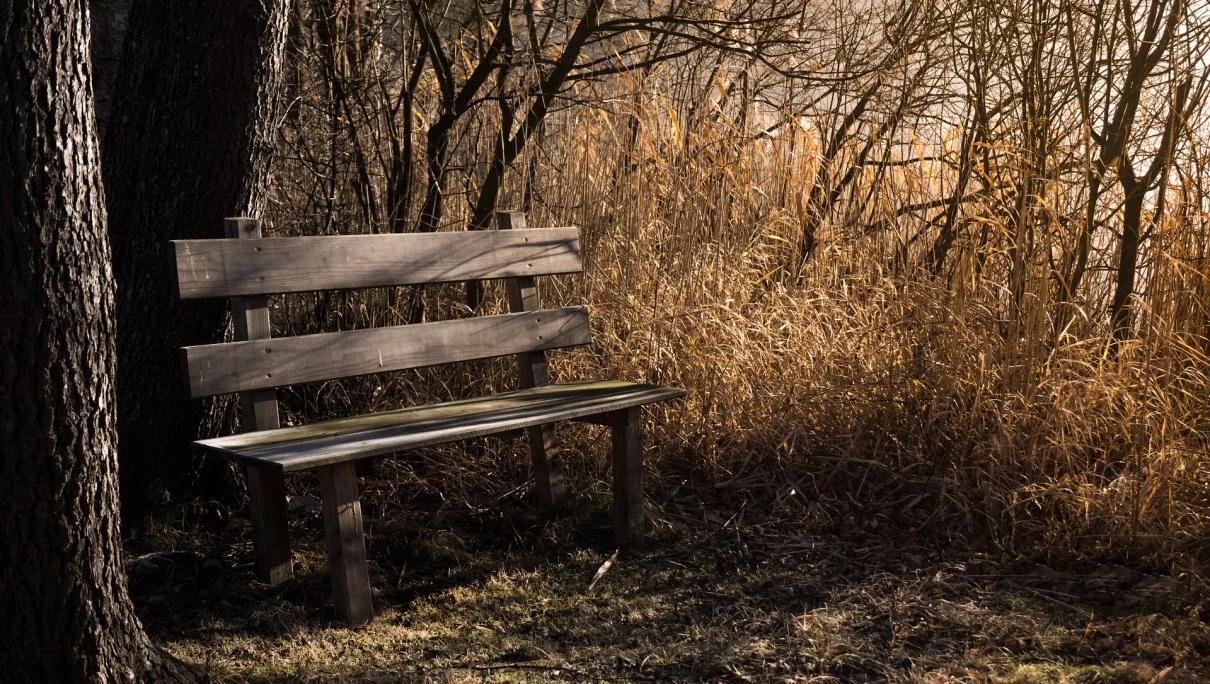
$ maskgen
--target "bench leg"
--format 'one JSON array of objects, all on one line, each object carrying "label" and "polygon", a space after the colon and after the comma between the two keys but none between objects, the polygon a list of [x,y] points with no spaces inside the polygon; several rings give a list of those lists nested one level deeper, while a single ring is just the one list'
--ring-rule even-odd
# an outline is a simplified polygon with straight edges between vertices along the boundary
[{"label": "bench leg", "polygon": [[373,616],[373,612],[355,462],[347,462],[320,468],[319,474],[324,515],[329,571],[332,581],[335,610],[338,617],[346,622],[357,624],[368,622]]},{"label": "bench leg", "polygon": [[554,426],[549,424],[530,428],[526,430],[533,466],[533,471],[540,505],[547,514],[554,514],[563,503],[566,497],[566,481],[559,462],[557,441]]},{"label": "bench leg", "polygon": [[259,580],[272,585],[277,585],[292,578],[291,553],[288,533],[286,496],[282,472],[250,465],[246,469],[245,475],[250,504],[250,511],[256,560],[256,574]]},{"label": "bench leg", "polygon": [[618,412],[611,426],[613,461],[613,514],[615,543],[621,547],[632,547],[641,543],[643,532],[642,488],[643,479],[642,456],[641,410],[637,407]]}]

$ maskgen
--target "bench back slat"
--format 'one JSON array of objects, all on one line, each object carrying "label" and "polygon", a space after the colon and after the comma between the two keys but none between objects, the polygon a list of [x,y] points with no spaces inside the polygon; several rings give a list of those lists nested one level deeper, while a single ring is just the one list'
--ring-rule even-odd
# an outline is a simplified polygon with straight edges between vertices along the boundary
[{"label": "bench back slat", "polygon": [[398,326],[186,347],[182,351],[190,396],[194,398],[374,373],[414,368],[587,344],[591,341],[586,307],[572,307]]},{"label": "bench back slat", "polygon": [[[240,341],[266,339],[273,336],[267,297],[260,295],[231,298],[231,309],[235,339]],[[275,391],[268,389],[242,393],[239,399],[241,412],[241,428],[246,432],[279,428],[280,424],[279,408]],[[243,217],[226,219],[224,223],[225,234],[229,239],[248,240],[262,240],[261,220]]]},{"label": "bench back slat", "polygon": [[210,239],[173,241],[180,298],[189,299],[449,282],[581,272],[582,259],[576,227],[498,231],[330,236],[257,239]]}]

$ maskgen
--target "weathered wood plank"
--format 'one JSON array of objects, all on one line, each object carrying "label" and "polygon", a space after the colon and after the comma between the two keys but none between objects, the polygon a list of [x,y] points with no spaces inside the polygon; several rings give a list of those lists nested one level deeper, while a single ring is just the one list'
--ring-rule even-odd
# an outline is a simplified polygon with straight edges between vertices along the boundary
[{"label": "weathered wood plank", "polygon": [[643,532],[643,461],[642,457],[641,408],[636,406],[619,412],[619,420],[611,426],[613,463],[613,515],[615,543],[621,547],[632,547],[641,543]]},{"label": "weathered wood plank", "polygon": [[548,423],[597,414],[611,413],[625,408],[683,397],[686,392],[682,389],[615,381],[589,381],[577,383],[554,384],[478,398],[403,409],[262,432],[233,435],[200,441],[196,445],[215,454],[290,471],[295,471],[475,437],[497,434]]},{"label": "weathered wood plank", "polygon": [[[556,432],[554,424],[545,424],[526,429],[527,441],[530,452],[536,491],[540,506],[549,514],[554,513],[566,499],[567,483],[561,466]],[[535,350],[516,355],[516,362],[520,388],[528,388],[548,384],[549,378],[546,354],[544,350]],[[541,309],[539,293],[536,280],[533,276],[524,276],[505,280],[510,308],[513,312],[533,311]],[[497,229],[520,231],[527,230],[527,220],[524,212],[511,212],[501,211],[496,214]]]},{"label": "weathered wood plank", "polygon": [[326,466],[319,470],[320,487],[324,515],[326,544],[335,611],[339,618],[349,623],[362,624],[373,619],[373,610],[355,463],[350,462]]},{"label": "weathered wood plank", "polygon": [[291,550],[288,531],[288,511],[283,473],[279,470],[255,464],[247,464],[245,472],[246,485],[249,496],[249,509],[255,554],[255,569],[258,580],[275,586],[293,578]]},{"label": "weathered wood plank", "polygon": [[174,240],[180,298],[185,299],[433,283],[579,272],[582,267],[578,230],[574,227],[533,229],[513,232],[477,231],[451,233],[397,234],[299,237],[246,240]]},{"label": "weathered wood plank", "polygon": [[[288,529],[286,494],[282,472],[250,463],[246,468],[245,475],[255,554],[256,577],[271,585],[277,585],[292,578],[292,565]],[[265,295],[232,298],[231,305],[236,340],[258,340],[271,338],[270,315]],[[241,411],[241,427],[244,432],[277,429],[280,425],[276,393],[272,388],[241,393],[239,398]],[[239,240],[256,240],[262,237],[261,221],[251,218],[228,218],[223,227],[228,238]]]},{"label": "weathered wood plank", "polygon": [[248,342],[237,342],[189,347],[183,350],[190,395],[194,398],[374,373],[514,354],[534,350],[584,345],[591,341],[586,307],[568,308],[312,335]]}]

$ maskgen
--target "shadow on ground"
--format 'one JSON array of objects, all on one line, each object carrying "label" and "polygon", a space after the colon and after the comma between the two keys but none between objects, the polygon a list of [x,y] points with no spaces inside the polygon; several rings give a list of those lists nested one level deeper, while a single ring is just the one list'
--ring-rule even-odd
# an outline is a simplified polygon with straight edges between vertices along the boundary
[{"label": "shadow on ground", "polygon": [[647,550],[619,557],[592,583],[615,550],[609,545],[608,496],[586,493],[556,522],[546,523],[517,491],[479,507],[413,499],[403,507],[371,483],[366,500],[369,548],[378,617],[368,628],[349,629],[332,622],[318,502],[302,493],[293,499],[296,579],[274,589],[252,581],[248,524],[214,504],[185,506],[138,533],[130,542],[132,589],[145,624],[157,641],[216,680],[491,681],[816,681],[1193,682],[1210,676],[1210,635],[1198,590],[1187,580],[1146,574],[1123,566],[1087,564],[1058,568],[1007,560],[920,540],[920,528],[843,531],[814,535],[766,530],[741,511],[725,514],[686,495],[663,506]]}]

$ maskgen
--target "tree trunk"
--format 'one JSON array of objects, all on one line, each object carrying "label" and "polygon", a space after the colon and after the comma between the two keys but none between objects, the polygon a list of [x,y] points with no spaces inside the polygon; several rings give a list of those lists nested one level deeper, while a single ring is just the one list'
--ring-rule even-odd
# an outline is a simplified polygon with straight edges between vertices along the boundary
[{"label": "tree trunk", "polygon": [[1117,345],[1131,337],[1134,323],[1133,310],[1130,300],[1134,293],[1135,279],[1142,232],[1142,213],[1145,196],[1145,186],[1137,187],[1127,186],[1123,214],[1123,227],[1116,284],[1110,311],[1114,344]]},{"label": "tree trunk", "polygon": [[6,681],[145,681],[189,678],[189,673],[151,646],[129,601],[121,556],[114,405],[114,293],[91,90],[87,14],[82,0],[0,0],[0,286],[7,300],[4,325],[0,327],[0,445],[0,579],[4,588],[0,612],[0,656]]},{"label": "tree trunk", "polygon": [[140,511],[165,489],[178,493],[195,484],[199,469],[187,443],[198,436],[205,407],[185,399],[176,347],[214,341],[221,336],[225,318],[223,303],[190,304],[182,310],[177,295],[170,239],[223,237],[223,217],[241,215],[259,216],[265,204],[270,162],[281,115],[289,0],[219,3],[203,0],[134,0],[105,143],[104,166],[117,285],[119,433],[122,441],[124,507],[128,513]]},{"label": "tree trunk", "polygon": [[126,32],[130,16],[131,0],[91,0],[89,5],[91,34],[90,52],[93,70],[93,87],[98,135],[104,135],[109,118],[115,82],[120,64]]}]

